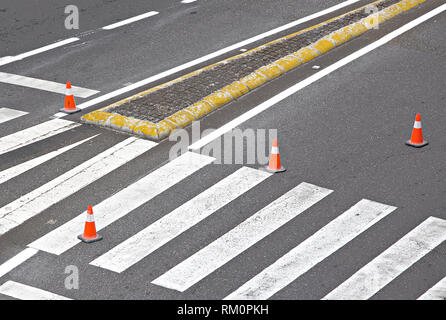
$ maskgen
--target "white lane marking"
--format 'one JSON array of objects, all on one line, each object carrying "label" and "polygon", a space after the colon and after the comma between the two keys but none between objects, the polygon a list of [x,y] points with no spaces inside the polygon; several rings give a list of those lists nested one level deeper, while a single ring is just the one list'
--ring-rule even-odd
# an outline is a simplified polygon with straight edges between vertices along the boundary
[{"label": "white lane marking", "polygon": [[424,256],[444,241],[446,240],[446,220],[430,217],[423,222],[362,268],[322,299],[328,300],[364,300],[370,298]]},{"label": "white lane marking", "polygon": [[120,273],[124,271],[151,253],[201,221],[249,190],[270,176],[270,174],[266,172],[246,167],[243,167],[217,183],[194,198],[179,207],[138,233],[91,262],[90,264]]},{"label": "white lane marking", "polygon": [[109,30],[117,28],[121,26],[129,24],[146,18],[159,14],[160,13],[155,11],[152,11],[145,13],[128,19],[115,23],[108,25],[102,28],[102,29],[107,30]]},{"label": "white lane marking", "polygon": [[92,139],[99,135],[99,134],[93,136],[83,140],[67,146],[61,148],[43,155],[20,164],[0,172],[0,184],[1,184],[17,176],[22,174],[27,171],[36,167],[41,164],[78,146],[82,144],[87,141]]},{"label": "white lane marking", "polygon": [[157,145],[156,143],[150,141],[132,137],[127,139],[76,167],[12,202],[0,208],[0,235],[5,233],[23,223],[27,220],[37,215],[54,204],[59,202],[109,173],[133,159]]},{"label": "white lane marking", "polygon": [[[360,1],[361,0],[349,0],[308,16],[297,20],[282,26],[256,36],[237,43],[204,56],[158,74],[142,80],[131,85],[114,91],[77,105],[77,108],[84,109],[131,91],[181,71],[195,66],[231,51],[247,45],[290,28],[327,14]],[[66,116],[67,114],[59,115],[59,117]]]},{"label": "white lane marking", "polygon": [[[200,155],[193,153],[187,153],[170,162],[100,203],[93,207],[94,211],[97,230],[101,230],[110,224],[119,219],[192,174],[215,160],[215,158]],[[84,212],[75,218],[33,242],[29,246],[40,250],[58,255],[73,247],[80,242],[76,237],[83,232],[86,212]]]},{"label": "white lane marking", "polygon": [[80,40],[80,39],[76,37],[72,37],[74,38],[71,38],[54,43],[37,49],[14,56],[11,56],[0,58],[0,66],[8,64],[12,62],[18,61],[28,57],[59,47],[63,46],[70,43]]},{"label": "white lane marking", "polygon": [[74,128],[80,126],[81,124],[74,122],[62,119],[54,119],[49,121],[48,121],[26,129],[17,132],[4,137],[0,138],[0,155],[14,150],[30,144],[50,137]]},{"label": "white lane marking", "polygon": [[289,284],[323,260],[329,256],[396,209],[395,207],[363,199],[308,238],[296,247],[290,251],[225,298],[229,300],[234,300],[238,299],[243,300],[251,299],[266,300]]},{"label": "white lane marking", "polygon": [[296,187],[271,203],[213,242],[182,262],[171,269],[156,279],[151,283],[182,292],[201,280],[225,264],[280,227],[288,222],[331,193],[333,191],[306,183],[301,183]]},{"label": "white lane marking", "polygon": [[198,1],[196,0],[182,0],[181,3],[187,4],[192,3]]},{"label": "white lane marking", "polygon": [[418,300],[446,300],[446,277],[445,277],[417,299]]},{"label": "white lane marking", "polygon": [[8,108],[0,108],[0,123],[3,123],[11,120],[25,115],[29,113],[27,112],[21,111]]},{"label": "white lane marking", "polygon": [[1,294],[22,300],[73,300],[66,297],[59,295],[40,289],[30,286],[12,281],[8,281],[0,286],[0,294]]},{"label": "white lane marking", "polygon": [[[59,83],[51,81],[33,78],[19,75],[2,72],[0,72],[0,83],[12,84],[46,91],[53,92],[61,94],[65,94],[66,90],[66,83]],[[74,96],[83,98],[87,98],[93,95],[98,93],[100,91],[88,89],[80,87],[73,86],[71,91]]]},{"label": "white lane marking", "polygon": [[0,278],[2,277],[21,264],[33,256],[39,251],[33,248],[26,248],[16,255],[1,265],[0,266]]},{"label": "white lane marking", "polygon": [[414,20],[394,31],[388,34],[371,44],[355,52],[296,84],[266,101],[262,103],[207,135],[189,146],[189,151],[196,151],[200,149],[217,138],[267,109],[306,87],[353,61],[381,46],[422,23],[446,10],[446,4],[441,6]]}]

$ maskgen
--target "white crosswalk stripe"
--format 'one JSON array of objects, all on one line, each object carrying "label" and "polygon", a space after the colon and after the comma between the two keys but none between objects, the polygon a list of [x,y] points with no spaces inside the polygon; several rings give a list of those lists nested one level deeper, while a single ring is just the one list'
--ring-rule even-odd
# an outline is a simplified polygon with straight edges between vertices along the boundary
[{"label": "white crosswalk stripe", "polygon": [[243,222],[227,233],[151,282],[154,284],[183,292],[184,291],[222,266],[277,229],[288,222],[325,197],[333,191],[306,183],[302,183],[267,206]]},{"label": "white crosswalk stripe", "polygon": [[[205,156],[190,152],[188,152],[183,155],[175,159],[109,198],[100,203],[94,207],[94,211],[97,231],[105,227],[117,220],[123,217],[132,211],[200,169],[201,168],[213,162],[215,158]],[[42,237],[33,242],[29,246],[40,250],[59,255],[79,243],[77,235],[82,233],[85,216],[86,213],[83,213]]]},{"label": "white crosswalk stripe", "polygon": [[440,244],[446,240],[446,220],[430,217],[423,222],[353,275],[323,298],[327,300],[363,300],[368,299],[378,292],[398,276]]},{"label": "white crosswalk stripe", "polygon": [[27,112],[16,110],[8,108],[0,108],[0,124],[14,119],[25,115],[28,114]]},{"label": "white crosswalk stripe", "polygon": [[25,162],[0,172],[0,184],[1,184],[21,174],[38,166],[39,165],[56,157],[98,136],[98,134],[83,140],[61,148]]},{"label": "white crosswalk stripe", "polygon": [[54,119],[34,126],[9,135],[4,137],[0,138],[0,155],[14,150],[61,133],[74,128],[80,126],[80,124],[70,121],[61,119]]},{"label": "white crosswalk stripe", "polygon": [[[61,94],[65,94],[66,90],[66,83],[59,83],[51,81],[40,79],[33,78],[19,75],[2,72],[0,72],[0,83],[4,83],[32,88]],[[77,97],[87,98],[98,93],[100,91],[74,86],[72,86],[72,94]]]},{"label": "white crosswalk stripe", "polygon": [[133,159],[155,146],[157,144],[150,141],[132,137],[127,139],[67,172],[12,202],[0,208],[0,235],[5,233],[21,224],[27,220],[37,215],[54,204],[62,200]]},{"label": "white crosswalk stripe", "polygon": [[266,172],[246,167],[243,167],[197,196],[176,209],[140,232],[90,263],[93,265],[111,270],[117,272],[122,272],[154,251],[198,223],[241,195],[270,176],[270,174]]},{"label": "white crosswalk stripe", "polygon": [[40,289],[13,281],[8,281],[0,286],[0,294],[1,294],[22,300],[72,300],[68,298],[60,295],[59,295]]},{"label": "white crosswalk stripe", "polygon": [[244,300],[249,299],[264,300],[269,298],[327,257],[332,254],[364,231],[396,209],[395,207],[390,206],[372,201],[363,199],[341,215],[322,228],[318,231],[257,275],[224,299],[233,300]]},{"label": "white crosswalk stripe", "polygon": [[27,248],[18,253],[18,254],[7,261],[0,265],[0,278],[2,277],[21,264],[33,256],[38,252],[38,250],[31,248]]},{"label": "white crosswalk stripe", "polygon": [[417,299],[418,300],[446,300],[446,277],[445,277]]}]

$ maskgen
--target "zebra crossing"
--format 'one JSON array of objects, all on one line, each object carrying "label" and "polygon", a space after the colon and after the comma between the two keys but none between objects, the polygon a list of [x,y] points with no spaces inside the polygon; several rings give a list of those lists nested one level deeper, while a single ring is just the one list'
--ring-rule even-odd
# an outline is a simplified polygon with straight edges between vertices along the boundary
[{"label": "zebra crossing", "polygon": [[[176,292],[186,292],[250,249],[263,239],[274,233],[320,202],[329,201],[330,195],[337,191],[305,182],[296,181],[296,185],[222,235],[205,244],[195,252],[165,270],[150,281],[152,285]],[[224,214],[225,207],[260,185],[270,183],[272,174],[255,168],[242,166],[197,194],[184,201],[180,205],[120,243],[96,256],[88,262],[91,268],[98,268],[121,274],[152,256],[155,251],[164,253],[163,247],[202,223],[208,218],[216,214]],[[355,203],[349,204],[350,208],[332,220],[261,271],[251,275],[248,281],[241,283],[223,299],[269,299],[349,243],[397,210],[397,207],[366,199],[360,199]],[[0,237],[16,228],[31,218],[41,214],[51,206],[62,201],[97,180],[156,147],[156,143],[130,136],[122,141],[0,208]],[[429,217],[331,291],[323,299],[369,299],[409,268],[446,240],[446,221],[435,217]],[[160,166],[146,175],[96,204],[94,208],[97,230],[104,229],[122,219],[132,219],[132,212],[159,195],[170,192],[170,188],[195,175],[215,161],[214,157],[188,152]],[[31,242],[23,252],[0,266],[0,278],[41,251],[57,256],[62,255],[81,242],[76,236],[82,233],[86,212],[81,212],[75,217]],[[8,136],[0,138],[0,154],[9,152],[73,129],[82,125],[66,120],[54,119]],[[97,138],[101,134],[95,134],[4,170],[0,172],[0,185],[5,186],[8,181],[55,157],[63,156],[69,151]],[[66,299],[70,298],[14,281],[8,281],[0,285],[0,294],[19,299]],[[418,299],[445,299],[446,277]]]}]

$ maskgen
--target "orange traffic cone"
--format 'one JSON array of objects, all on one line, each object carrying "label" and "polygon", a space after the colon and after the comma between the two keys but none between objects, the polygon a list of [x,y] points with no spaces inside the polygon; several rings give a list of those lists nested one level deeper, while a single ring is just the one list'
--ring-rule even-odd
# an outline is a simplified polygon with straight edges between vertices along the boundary
[{"label": "orange traffic cone", "polygon": [[411,138],[410,140],[406,142],[407,145],[419,148],[424,146],[428,144],[428,142],[424,140],[423,141],[422,131],[421,118],[420,114],[417,114],[415,120],[412,133]]},{"label": "orange traffic cone", "polygon": [[72,95],[72,90],[70,81],[67,81],[66,88],[65,99],[64,108],[59,110],[61,111],[70,114],[80,111],[80,109],[76,108],[76,106],[73,94]]},{"label": "orange traffic cone", "polygon": [[274,139],[273,142],[271,151],[269,164],[266,168],[267,171],[273,173],[282,172],[286,170],[281,164],[279,151],[277,139]]},{"label": "orange traffic cone", "polygon": [[84,242],[89,243],[101,240],[102,238],[103,237],[96,233],[96,229],[94,219],[93,210],[91,205],[89,205],[88,208],[87,213],[87,217],[83,234],[78,236],[78,238]]}]

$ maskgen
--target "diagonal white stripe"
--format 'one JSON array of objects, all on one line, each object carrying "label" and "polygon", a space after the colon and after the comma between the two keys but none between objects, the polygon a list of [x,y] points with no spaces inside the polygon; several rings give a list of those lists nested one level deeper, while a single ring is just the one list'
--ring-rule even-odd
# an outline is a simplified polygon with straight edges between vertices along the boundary
[{"label": "diagonal white stripe", "polygon": [[224,299],[236,300],[257,299],[262,300],[267,299],[286,286],[320,262],[380,220],[396,209],[395,207],[363,199],[348,210],[325,226],[250,280],[234,292]]},{"label": "diagonal white stripe", "polygon": [[92,139],[98,135],[93,136],[73,144],[64,147],[30,160],[0,172],[0,184],[1,184],[25,172],[38,166],[39,165],[80,145],[87,141]]},{"label": "diagonal white stripe", "polygon": [[27,112],[17,110],[6,108],[0,108],[0,123],[3,123],[22,116],[28,114]]},{"label": "diagonal white stripe", "polygon": [[12,134],[4,137],[0,138],[0,155],[14,150],[30,144],[50,137],[66,131],[81,125],[71,121],[60,119],[54,119],[37,125]]},{"label": "diagonal white stripe", "polygon": [[374,295],[407,269],[441,243],[446,240],[446,220],[430,217],[423,222],[357,272],[322,299],[333,300],[363,300],[368,299]]},{"label": "diagonal white stripe", "polygon": [[421,296],[416,300],[446,300],[446,276]]},{"label": "diagonal white stripe", "polygon": [[333,191],[306,183],[302,183],[279,198],[243,222],[227,233],[168,271],[153,281],[153,284],[180,291],[184,291],[222,266],[280,227],[288,222],[331,193]]},{"label": "diagonal white stripe", "polygon": [[262,171],[246,167],[243,167],[227,177],[157,221],[137,234],[91,262],[92,265],[108,269],[117,272],[122,272],[168,242],[198,223],[241,195],[270,176],[270,174]]},{"label": "diagonal white stripe", "polygon": [[0,266],[0,278],[6,274],[8,273],[19,265],[33,256],[38,252],[38,250],[31,248],[26,248],[15,256],[10,259],[1,265]]},{"label": "diagonal white stripe", "polygon": [[146,140],[131,137],[120,143],[47,183],[1,208],[0,209],[0,235],[5,233],[21,224],[27,220],[39,214],[39,213],[76,192],[131,160],[157,145],[156,143]]},{"label": "diagonal white stripe", "polygon": [[12,281],[8,281],[0,286],[0,294],[6,295],[17,299],[24,300],[71,300],[71,299],[40,289]]},{"label": "diagonal white stripe", "polygon": [[[95,206],[94,211],[97,231],[119,219],[187,177],[215,160],[215,158],[210,157],[188,152],[170,162],[114,195]],[[40,250],[59,255],[79,243],[77,235],[82,233],[85,220],[85,212],[49,233],[33,242],[29,246]]]},{"label": "diagonal white stripe", "polygon": [[[0,72],[0,83],[12,84],[46,91],[53,92],[61,94],[65,94],[66,90],[66,83],[59,83],[51,81],[39,79],[13,74],[2,72]],[[72,86],[72,94],[77,97],[86,98],[98,93],[99,91],[80,87]]]}]

